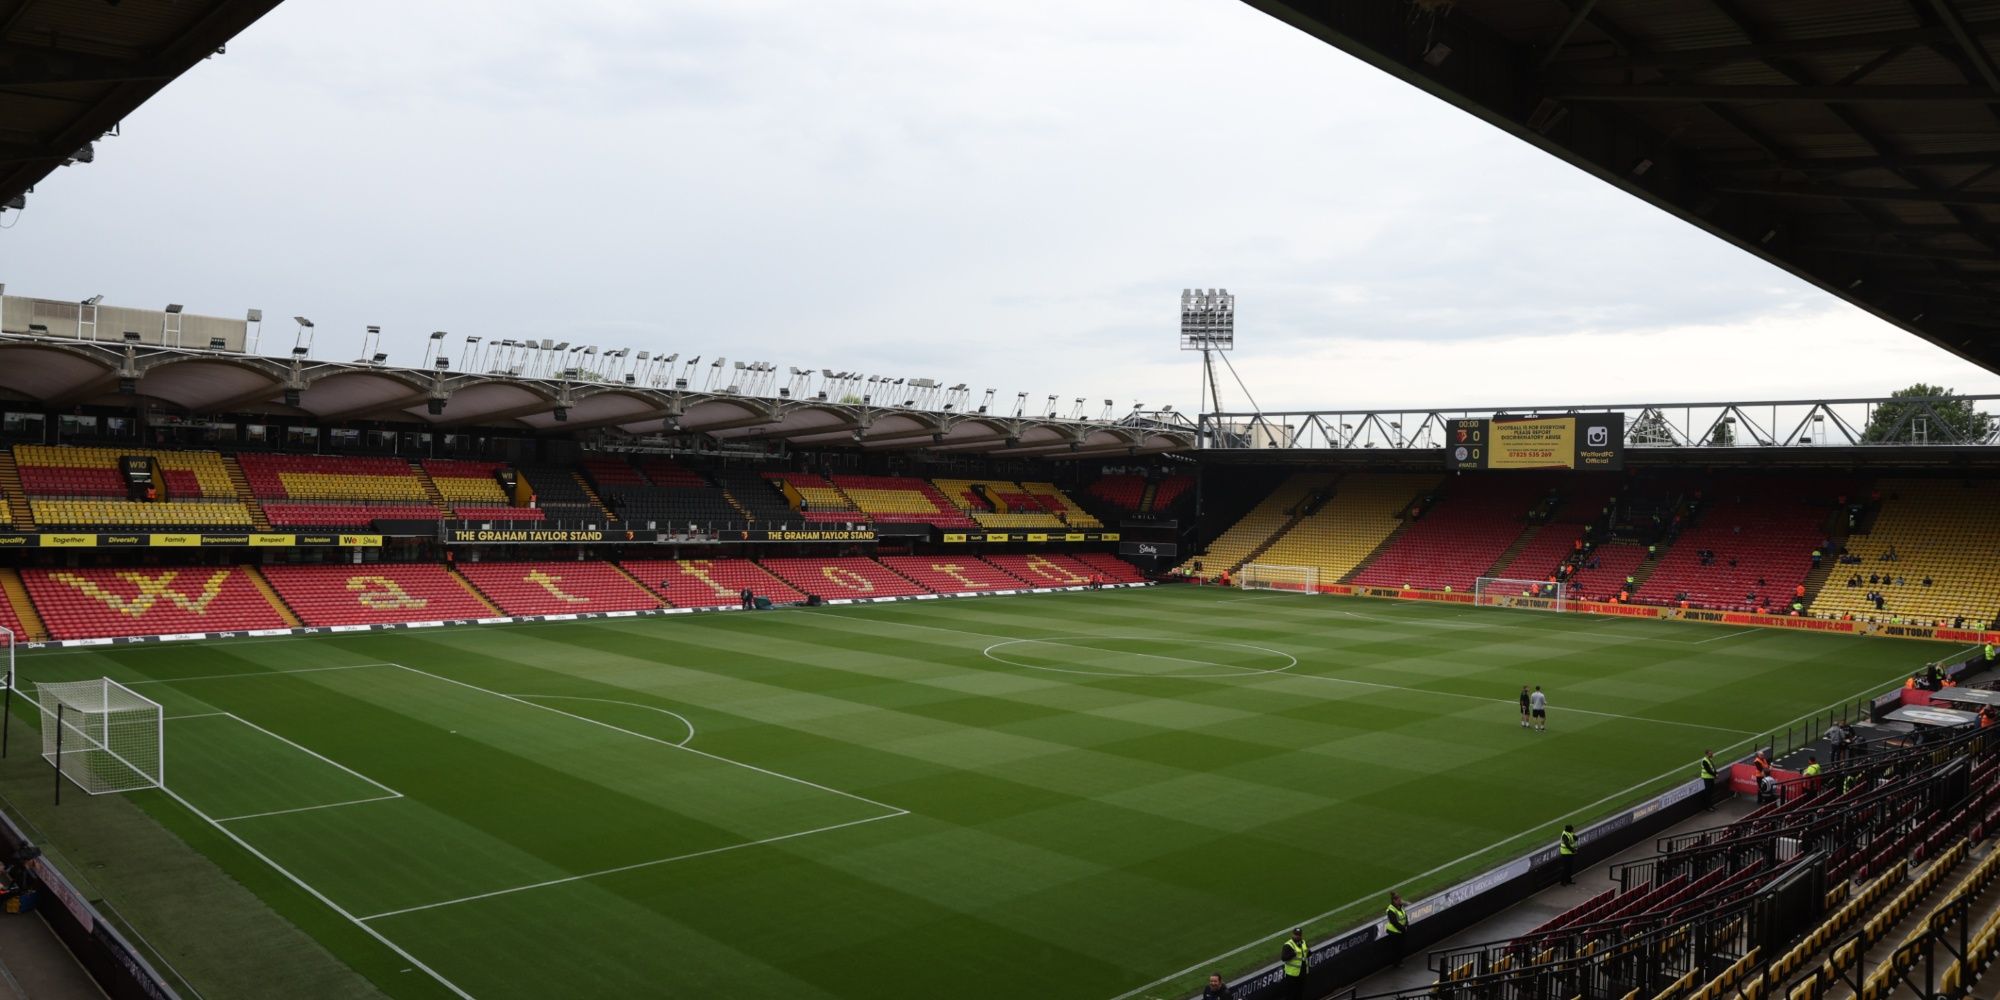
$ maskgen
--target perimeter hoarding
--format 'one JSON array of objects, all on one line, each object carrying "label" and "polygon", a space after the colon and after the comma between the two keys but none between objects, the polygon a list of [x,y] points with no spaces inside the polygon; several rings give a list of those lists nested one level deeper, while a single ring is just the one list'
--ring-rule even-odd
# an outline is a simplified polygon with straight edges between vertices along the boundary
[{"label": "perimeter hoarding", "polygon": [[1553,470],[1620,471],[1623,467],[1623,412],[1466,418],[1451,421],[1446,452],[1448,467],[1454,470]]}]

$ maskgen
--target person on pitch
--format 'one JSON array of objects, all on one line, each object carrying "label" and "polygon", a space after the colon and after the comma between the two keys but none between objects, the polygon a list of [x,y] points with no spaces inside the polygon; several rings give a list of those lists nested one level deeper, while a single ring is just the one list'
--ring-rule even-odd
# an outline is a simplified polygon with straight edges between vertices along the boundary
[{"label": "person on pitch", "polygon": [[1546,732],[1546,697],[1538,684],[1529,696],[1530,713],[1535,731],[1540,732]]},{"label": "person on pitch", "polygon": [[1524,684],[1519,696],[1520,724],[1522,728],[1530,728],[1530,705],[1531,699],[1529,686]]}]

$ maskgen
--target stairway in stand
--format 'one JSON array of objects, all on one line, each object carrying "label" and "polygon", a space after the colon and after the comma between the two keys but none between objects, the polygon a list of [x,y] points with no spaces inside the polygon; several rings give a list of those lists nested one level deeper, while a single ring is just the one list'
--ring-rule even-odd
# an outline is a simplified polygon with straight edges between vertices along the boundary
[{"label": "stairway in stand", "polygon": [[661,607],[671,607],[670,603],[660,596],[655,588],[650,587],[618,562],[606,559],[606,564],[616,572],[630,581],[641,591],[657,600]]},{"label": "stairway in stand", "polygon": [[500,617],[504,615],[494,602],[482,592],[453,565],[447,564],[447,569],[450,576],[471,595],[490,611],[492,617]]},{"label": "stairway in stand", "polygon": [[302,626],[302,621],[271,585],[256,566],[245,567],[246,576],[290,628],[298,628]]},{"label": "stairway in stand", "polygon": [[1143,514],[1152,512],[1153,506],[1158,490],[1158,482],[1148,479],[1143,489],[1142,495],[1136,508],[1137,512]]},{"label": "stairway in stand", "polygon": [[254,529],[259,532],[268,532],[273,529],[266,512],[252,490],[245,474],[234,456],[225,453],[221,458],[233,488],[250,514]]},{"label": "stairway in stand", "polygon": [[11,448],[0,447],[0,491],[4,491],[11,521],[16,530],[35,530],[31,506],[23,492],[18,470]]},{"label": "stairway in stand", "polygon": [[416,460],[411,462],[413,473],[422,485],[428,499],[438,509],[440,518],[448,518],[452,516],[452,509],[433,480]]},{"label": "stairway in stand", "polygon": [[572,478],[586,496],[597,508],[601,512],[606,523],[614,519],[602,499],[588,479],[579,472],[571,472]]},{"label": "stairway in stand", "polygon": [[17,638],[22,641],[46,641],[49,637],[46,627],[34,606],[16,570],[10,567],[0,568],[0,591],[3,591],[25,633]]}]

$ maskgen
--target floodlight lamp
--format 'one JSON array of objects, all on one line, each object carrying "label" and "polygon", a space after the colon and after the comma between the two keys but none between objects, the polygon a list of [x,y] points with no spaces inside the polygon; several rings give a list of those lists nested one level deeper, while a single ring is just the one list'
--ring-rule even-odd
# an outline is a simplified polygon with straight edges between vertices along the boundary
[{"label": "floodlight lamp", "polygon": [[381,327],[378,325],[369,325],[364,328],[368,334],[375,335],[379,335],[381,331]]},{"label": "floodlight lamp", "polygon": [[482,342],[481,336],[477,335],[467,335],[464,342],[468,345],[474,345]]},{"label": "floodlight lamp", "polygon": [[103,300],[104,297],[101,293],[82,300],[81,304],[89,306],[98,306]]},{"label": "floodlight lamp", "polygon": [[136,331],[128,331],[123,332],[123,339],[127,342],[136,342],[141,339],[141,335]]},{"label": "floodlight lamp", "polygon": [[[444,339],[447,335],[446,331],[439,330],[433,332],[429,335],[429,339],[435,341]],[[379,332],[379,328],[371,327],[371,331],[375,331]]]},{"label": "floodlight lamp", "polygon": [[262,309],[252,308],[247,310],[246,315],[246,322],[253,323],[260,323],[262,320]]},{"label": "floodlight lamp", "polygon": [[182,304],[176,303],[169,303],[166,307],[165,312],[171,314],[178,314],[182,312],[183,308]]},{"label": "floodlight lamp", "polygon": [[372,355],[371,359],[373,363],[379,365],[384,363],[388,356],[385,352],[378,352]]},{"label": "floodlight lamp", "polygon": [[554,409],[553,413],[554,419],[558,422],[567,422],[569,414],[566,407],[559,406]]},{"label": "floodlight lamp", "polygon": [[314,328],[314,323],[310,320],[302,316],[295,316],[294,319],[299,326],[305,328]]},{"label": "floodlight lamp", "polygon": [[427,400],[427,412],[433,416],[437,416],[443,413],[446,403],[446,399],[433,397]]}]

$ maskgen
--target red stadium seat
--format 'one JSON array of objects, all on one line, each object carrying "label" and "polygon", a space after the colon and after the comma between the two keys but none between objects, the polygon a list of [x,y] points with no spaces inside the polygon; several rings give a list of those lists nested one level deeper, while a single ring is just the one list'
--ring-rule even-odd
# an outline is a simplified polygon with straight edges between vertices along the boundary
[{"label": "red stadium seat", "polygon": [[792,603],[804,600],[804,595],[790,585],[769,573],[748,559],[726,558],[720,559],[648,560],[626,560],[622,564],[627,571],[664,597],[674,607],[733,607],[739,604],[741,591],[747,587],[757,596],[768,598],[777,603]]},{"label": "red stadium seat", "polygon": [[52,637],[62,639],[286,628],[290,625],[242,567],[150,567],[123,569],[26,569],[21,576]]},{"label": "red stadium seat", "polygon": [[650,609],[662,607],[661,600],[611,563],[590,561],[551,561],[543,562],[491,562],[460,564],[460,570],[486,597],[509,615],[540,615]]},{"label": "red stadium seat", "polygon": [[435,563],[397,564],[383,563],[370,565],[284,565],[263,567],[263,574],[291,610],[307,625],[322,626],[490,617],[495,612],[443,566]]},{"label": "red stadium seat", "polygon": [[856,599],[922,595],[930,592],[875,561],[864,557],[839,557],[835,558],[784,558],[764,560],[761,565],[805,594],[819,596],[825,599]]}]

